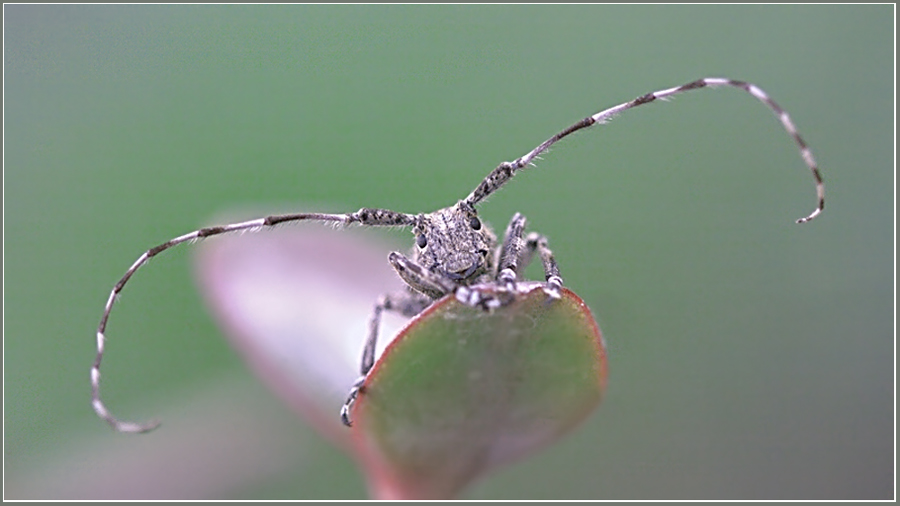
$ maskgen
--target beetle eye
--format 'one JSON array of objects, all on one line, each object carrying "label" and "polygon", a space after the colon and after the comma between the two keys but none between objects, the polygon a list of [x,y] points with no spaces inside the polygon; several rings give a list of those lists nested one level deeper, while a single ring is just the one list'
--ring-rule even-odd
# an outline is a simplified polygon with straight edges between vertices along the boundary
[{"label": "beetle eye", "polygon": [[416,243],[419,248],[424,248],[427,244],[427,240],[425,235],[423,234],[418,234],[416,238]]},{"label": "beetle eye", "polygon": [[474,230],[480,230],[481,226],[482,226],[480,220],[476,217],[471,217],[469,221],[470,227]]}]

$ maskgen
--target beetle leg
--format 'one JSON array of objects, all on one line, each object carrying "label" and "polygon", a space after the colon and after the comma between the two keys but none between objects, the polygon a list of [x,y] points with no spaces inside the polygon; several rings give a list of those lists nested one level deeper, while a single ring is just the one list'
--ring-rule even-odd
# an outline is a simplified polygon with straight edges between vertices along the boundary
[{"label": "beetle leg", "polygon": [[546,237],[538,233],[532,232],[527,237],[525,242],[526,246],[522,253],[523,259],[522,265],[527,265],[531,260],[536,250],[541,258],[547,286],[544,290],[551,298],[560,298],[560,290],[563,284],[563,280],[560,276],[558,265],[551,251],[548,246]]},{"label": "beetle leg", "polygon": [[415,316],[432,302],[420,294],[410,291],[402,294],[387,294],[380,297],[374,307],[369,323],[369,331],[363,350],[360,367],[360,376],[354,383],[340,412],[342,422],[347,426],[352,426],[349,414],[350,409],[361,392],[368,373],[373,367],[375,359],[375,353],[382,312],[386,310],[394,311],[408,317]]}]

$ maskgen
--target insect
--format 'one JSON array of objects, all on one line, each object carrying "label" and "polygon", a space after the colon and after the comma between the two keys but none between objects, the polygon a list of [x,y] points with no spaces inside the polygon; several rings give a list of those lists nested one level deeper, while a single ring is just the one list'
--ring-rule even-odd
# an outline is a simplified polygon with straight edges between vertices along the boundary
[{"label": "insect", "polygon": [[[653,92],[588,116],[553,136],[516,160],[499,164],[470,194],[453,205],[430,213],[410,214],[384,209],[363,208],[355,212],[344,214],[302,213],[275,215],[248,221],[204,228],[171,239],[144,252],[127,270],[111,291],[102,314],[97,332],[97,353],[91,369],[92,405],[98,416],[119,432],[146,432],[157,427],[159,422],[134,423],[120,420],[111,414],[99,396],[100,367],[105,347],[107,323],[118,296],[132,276],[153,257],[180,244],[203,238],[240,231],[262,229],[289,222],[307,221],[411,228],[415,242],[411,257],[398,252],[389,253],[388,261],[408,287],[404,292],[384,295],[374,304],[360,365],[360,377],[350,388],[347,399],[340,411],[341,419],[346,426],[351,426],[350,409],[359,395],[366,376],[373,366],[381,316],[384,311],[394,311],[408,317],[415,316],[441,297],[451,294],[464,304],[492,311],[507,304],[516,296],[516,283],[522,270],[537,253],[542,263],[545,277],[544,291],[551,298],[558,298],[563,283],[557,263],[544,236],[535,232],[525,233],[526,218],[518,213],[513,216],[500,244],[489,226],[479,219],[476,206],[499,189],[519,171],[533,165],[534,160],[558,141],[582,129],[605,123],[624,111],[692,90],[725,86],[744,90],[772,110],[798,147],[802,158],[814,177],[817,195],[817,206],[812,213],[795,221],[804,224],[819,215],[824,209],[824,184],[812,152],[800,135],[789,115],[760,88],[750,83],[724,78],[704,78],[680,86]],[[489,283],[495,290],[483,291],[473,285]]]}]

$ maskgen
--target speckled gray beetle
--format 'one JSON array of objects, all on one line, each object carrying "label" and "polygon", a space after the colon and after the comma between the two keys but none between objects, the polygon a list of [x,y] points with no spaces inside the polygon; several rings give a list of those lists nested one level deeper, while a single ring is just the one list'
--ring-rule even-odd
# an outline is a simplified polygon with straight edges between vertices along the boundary
[{"label": "speckled gray beetle", "polygon": [[[135,423],[122,421],[112,415],[101,400],[99,391],[100,367],[104,352],[106,325],[117,297],[134,273],[156,255],[180,244],[202,238],[239,231],[263,229],[287,222],[314,221],[371,226],[410,226],[415,237],[412,258],[397,252],[390,253],[388,261],[407,285],[405,292],[380,296],[373,309],[360,367],[361,376],[352,386],[340,413],[343,423],[350,427],[349,411],[374,363],[376,341],[383,311],[390,310],[412,318],[442,296],[453,294],[462,303],[491,310],[502,307],[516,296],[515,285],[521,271],[537,253],[542,261],[548,297],[557,298],[563,282],[556,262],[544,236],[536,233],[525,234],[525,218],[517,213],[513,216],[499,245],[490,227],[479,219],[476,206],[558,141],[577,131],[606,122],[626,110],[695,89],[727,86],[746,91],[773,111],[785,129],[799,147],[802,158],[815,179],[818,206],[811,214],[796,221],[802,224],[818,216],[824,210],[824,185],[813,154],[799,134],[788,114],[757,86],[745,82],[722,78],[704,78],[684,85],[647,94],[587,117],[553,136],[513,162],[502,162],[466,197],[449,207],[425,214],[407,214],[389,210],[364,208],[349,214],[303,213],[276,215],[238,223],[204,228],[176,237],[144,252],[113,287],[103,311],[97,332],[97,354],[91,369],[92,405],[98,415],[119,432],[146,432],[157,427],[160,422]],[[494,284],[493,296],[472,286],[483,283]]]}]

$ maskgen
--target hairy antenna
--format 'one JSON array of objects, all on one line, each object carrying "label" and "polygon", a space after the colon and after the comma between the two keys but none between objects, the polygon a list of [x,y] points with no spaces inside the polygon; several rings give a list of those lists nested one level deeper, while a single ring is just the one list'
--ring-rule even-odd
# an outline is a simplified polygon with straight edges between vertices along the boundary
[{"label": "hairy antenna", "polygon": [[309,221],[336,222],[342,224],[357,223],[370,226],[413,226],[416,222],[416,216],[387,210],[364,208],[354,213],[343,214],[302,213],[272,216],[238,223],[204,228],[179,236],[146,251],[135,261],[113,288],[106,303],[97,331],[97,351],[95,360],[91,369],[92,405],[98,416],[104,420],[117,431],[135,433],[147,432],[159,426],[160,422],[156,419],[145,423],[137,423],[122,421],[112,415],[101,400],[99,388],[100,376],[100,367],[104,352],[107,323],[117,297],[134,274],[153,257],[180,244],[207,237],[242,231],[265,228],[288,222]]},{"label": "hairy antenna", "polygon": [[824,184],[816,162],[810,149],[800,135],[787,112],[783,109],[760,88],[750,83],[724,78],[705,78],[677,87],[658,91],[641,96],[633,100],[599,112],[576,123],[543,142],[528,153],[512,162],[504,162],[492,171],[464,201],[473,206],[503,186],[517,171],[530,165],[537,156],[546,151],[555,143],[573,133],[596,124],[602,124],[612,119],[617,115],[629,109],[692,90],[709,87],[728,86],[744,90],[759,100],[775,113],[784,128],[799,147],[802,158],[812,173],[815,180],[817,196],[817,208],[809,215],[795,221],[803,224],[815,218],[824,210]]}]

